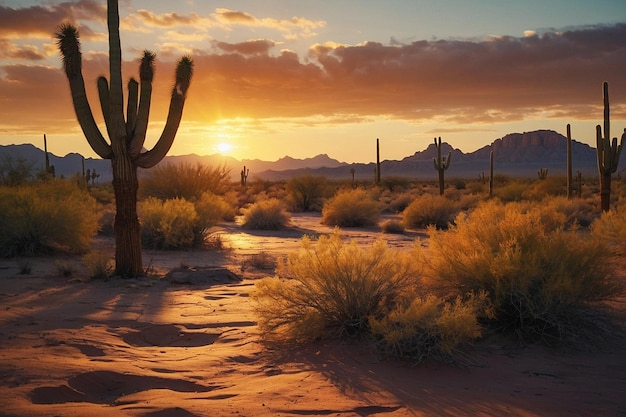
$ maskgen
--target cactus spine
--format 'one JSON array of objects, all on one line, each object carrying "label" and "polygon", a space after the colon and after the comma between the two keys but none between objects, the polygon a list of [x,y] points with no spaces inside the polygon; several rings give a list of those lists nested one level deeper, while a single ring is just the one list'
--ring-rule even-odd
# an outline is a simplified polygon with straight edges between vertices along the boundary
[{"label": "cactus spine", "polygon": [[193,72],[193,61],[186,56],[179,60],[175,73],[175,81],[171,92],[169,109],[164,129],[160,137],[152,149],[142,152],[147,130],[151,98],[155,55],[148,51],[144,52],[139,68],[140,82],[131,78],[128,84],[127,111],[125,119],[122,79],[122,61],[119,28],[119,9],[117,0],[107,0],[107,24],[109,35],[109,80],[101,76],[97,82],[99,99],[109,139],[105,139],[95,121],[87,98],[82,71],[82,57],[78,29],[70,24],[62,24],[55,35],[63,61],[64,70],[68,79],[75,113],[86,139],[94,151],[102,158],[111,160],[116,207],[116,214],[114,223],[116,275],[134,277],[144,274],[141,255],[140,223],[137,214],[138,167],[145,168],[153,167],[165,157],[172,144],[182,117],[183,108]]},{"label": "cactus spine", "polygon": [[626,136],[626,128],[625,128],[618,146],[617,137],[611,140],[610,129],[610,110],[608,88],[608,83],[604,81],[603,86],[604,118],[604,136],[601,125],[596,125],[597,161],[599,172],[601,204],[601,209],[605,212],[610,209],[611,175],[617,171],[620,156]]},{"label": "cactus spine", "polygon": [[440,195],[444,195],[444,171],[449,168],[451,156],[451,152],[448,152],[448,156],[442,158],[441,151],[441,137],[433,139],[437,149],[437,158],[433,158],[434,166],[438,173],[439,189]]}]

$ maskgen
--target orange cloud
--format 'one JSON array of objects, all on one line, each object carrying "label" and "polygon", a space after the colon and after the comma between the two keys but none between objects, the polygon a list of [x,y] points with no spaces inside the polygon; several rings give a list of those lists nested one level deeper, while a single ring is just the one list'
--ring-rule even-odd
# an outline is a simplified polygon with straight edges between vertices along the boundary
[{"label": "orange cloud", "polygon": [[[106,18],[106,4],[93,0],[81,0],[74,2],[64,2],[59,4],[47,6],[34,6],[16,9],[0,5],[0,37],[5,38],[28,37],[49,39],[61,23],[66,22],[78,25],[78,21],[84,20],[100,22],[104,22]],[[86,38],[94,34],[88,26],[81,26],[81,37]]]}]

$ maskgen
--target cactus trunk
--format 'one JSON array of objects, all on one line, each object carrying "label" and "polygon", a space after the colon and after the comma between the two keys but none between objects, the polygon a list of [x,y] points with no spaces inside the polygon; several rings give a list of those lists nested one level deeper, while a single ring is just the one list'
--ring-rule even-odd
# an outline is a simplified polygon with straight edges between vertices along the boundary
[{"label": "cactus trunk", "polygon": [[567,179],[566,183],[567,189],[567,198],[570,199],[572,198],[573,189],[572,174],[572,146],[571,131],[571,127],[568,123],[566,128],[567,138],[567,155],[566,159],[567,175]]},{"label": "cactus trunk", "polygon": [[437,158],[433,158],[435,168],[438,172],[438,176],[439,188],[440,195],[444,194],[445,183],[444,174],[445,170],[447,170],[450,164],[451,152],[448,153],[447,158],[445,156],[442,160],[441,149],[441,137],[433,139],[437,149]]},{"label": "cactus trunk", "polygon": [[376,164],[375,183],[378,184],[380,183],[381,179],[380,158],[379,140],[377,137],[376,142],[376,158],[377,156]]}]

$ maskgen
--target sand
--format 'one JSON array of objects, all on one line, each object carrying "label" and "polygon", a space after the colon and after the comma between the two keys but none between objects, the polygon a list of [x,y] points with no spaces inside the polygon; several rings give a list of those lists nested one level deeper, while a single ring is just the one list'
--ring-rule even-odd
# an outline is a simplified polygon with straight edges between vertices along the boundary
[{"label": "sand", "polygon": [[[319,216],[295,215],[292,229],[276,232],[244,232],[235,225],[224,225],[222,239],[228,249],[220,251],[143,251],[150,275],[142,279],[97,281],[87,280],[79,257],[62,258],[77,267],[70,277],[61,277],[53,263],[59,257],[40,257],[27,260],[33,265],[31,274],[19,274],[19,258],[0,261],[0,416],[343,416],[626,416],[626,344],[621,334],[595,350],[569,350],[532,346],[522,347],[507,339],[492,338],[479,342],[469,354],[469,366],[456,366],[433,362],[418,364],[380,356],[355,340],[329,340],[298,347],[265,346],[260,336],[250,294],[257,279],[273,274],[273,270],[258,270],[249,257],[262,251],[276,256],[297,249],[301,234],[329,233],[332,229],[319,225]],[[345,230],[341,232],[365,245],[380,235],[378,228]],[[405,235],[387,235],[391,247],[406,247],[425,234],[416,232]],[[95,239],[94,246],[112,250],[110,237]],[[626,309],[623,303],[615,303],[621,318]]]}]

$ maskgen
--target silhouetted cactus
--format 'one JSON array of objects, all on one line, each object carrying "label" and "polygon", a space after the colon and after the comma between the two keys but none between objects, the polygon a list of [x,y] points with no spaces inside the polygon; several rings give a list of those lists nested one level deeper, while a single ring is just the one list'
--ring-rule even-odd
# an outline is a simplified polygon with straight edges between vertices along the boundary
[{"label": "silhouetted cactus", "polygon": [[444,185],[445,187],[444,178],[444,171],[448,169],[450,164],[451,156],[451,152],[448,152],[448,156],[442,158],[441,151],[441,137],[433,139],[437,149],[437,158],[433,158],[435,168],[438,172],[439,187],[440,195],[444,195]]},{"label": "silhouetted cactus", "polygon": [[572,148],[571,129],[570,124],[567,124],[566,130],[567,138],[567,145],[566,166],[567,173],[566,174],[567,178],[566,182],[567,190],[567,198],[571,200],[573,188],[572,177]]},{"label": "silhouetted cactus", "polygon": [[45,174],[46,176],[50,176],[55,177],[55,167],[52,165],[50,165],[49,156],[49,154],[47,150],[47,138],[45,133],[44,136],[44,142],[45,162]]},{"label": "silhouetted cactus", "polygon": [[352,188],[356,188],[355,178],[355,174],[356,172],[355,168],[351,168],[350,171],[352,178]]},{"label": "silhouetted cactus", "polygon": [[537,172],[538,177],[540,180],[544,180],[547,178],[548,174],[548,168],[540,168]]},{"label": "silhouetted cactus", "polygon": [[148,51],[144,52],[139,69],[140,83],[131,78],[128,84],[127,113],[125,121],[122,76],[122,61],[119,28],[120,19],[117,0],[107,0],[107,23],[109,35],[109,60],[110,82],[104,77],[99,77],[97,84],[100,103],[109,138],[108,143],[95,122],[87,97],[82,72],[82,55],[77,27],[64,23],[56,34],[57,44],[62,55],[64,70],[69,82],[75,113],[85,136],[93,150],[102,158],[111,160],[116,207],[116,213],[114,225],[116,247],[115,251],[116,269],[115,274],[123,276],[138,276],[144,274],[142,263],[140,225],[137,212],[138,167],[151,168],[163,159],[171,147],[181,120],[184,105],[193,72],[193,61],[185,55],[177,64],[168,114],[163,132],[152,149],[142,152],[147,131],[151,97],[155,55]]},{"label": "silhouetted cactus", "polygon": [[249,168],[245,168],[247,167],[244,164],[242,171],[240,172],[241,180],[241,186],[243,186],[245,187],[247,183],[247,179],[249,174]]},{"label": "silhouetted cactus", "polygon": [[614,137],[611,142],[610,127],[610,110],[608,88],[608,83],[604,81],[603,86],[604,118],[604,136],[600,125],[596,125],[597,159],[600,183],[601,207],[602,211],[608,211],[610,207],[611,177],[617,170],[620,155],[626,136],[626,128],[625,128],[618,146],[617,137]]},{"label": "silhouetted cactus", "polygon": [[379,184],[381,180],[381,176],[380,155],[379,140],[377,137],[376,142],[376,157],[375,180],[375,184]]}]

